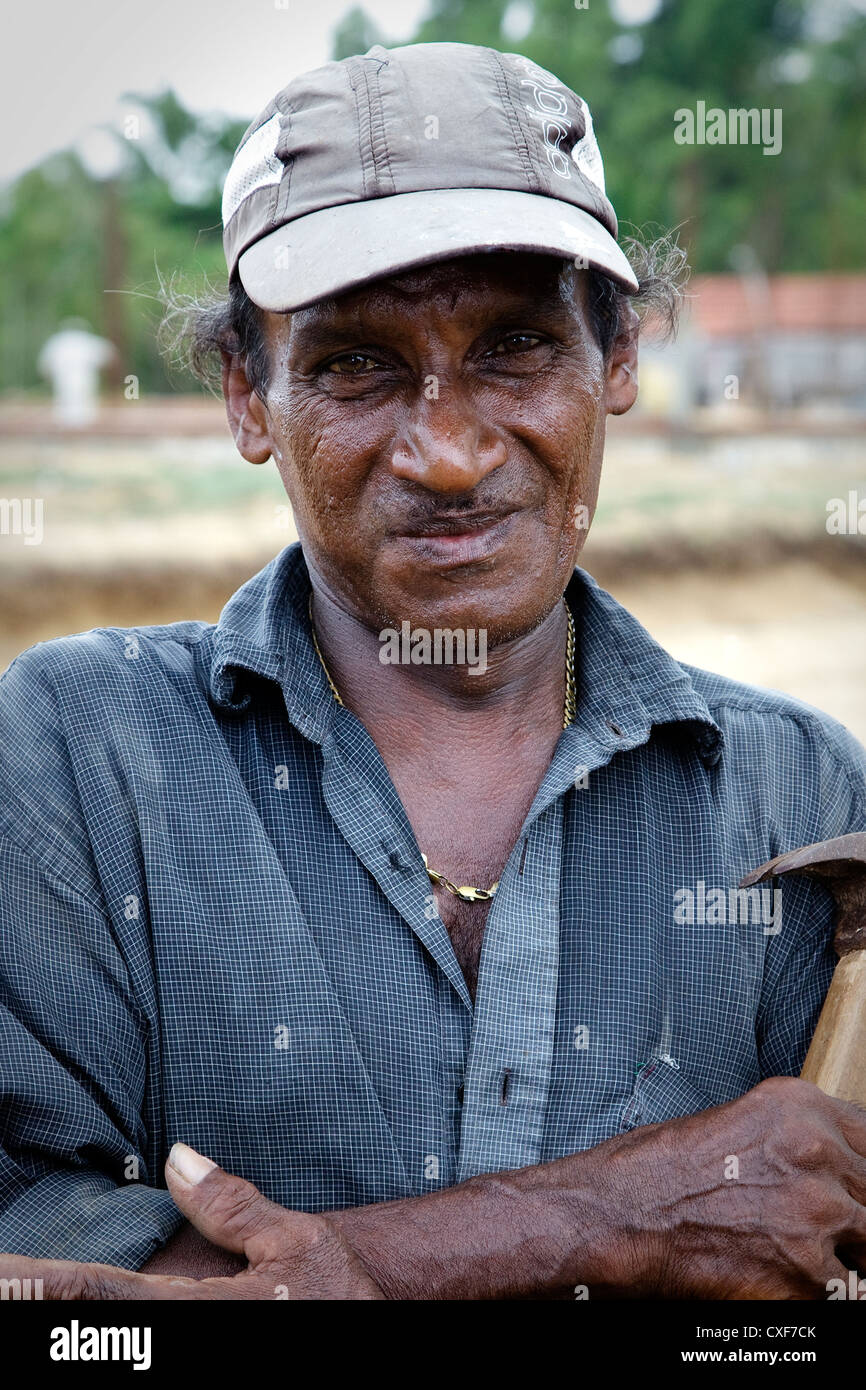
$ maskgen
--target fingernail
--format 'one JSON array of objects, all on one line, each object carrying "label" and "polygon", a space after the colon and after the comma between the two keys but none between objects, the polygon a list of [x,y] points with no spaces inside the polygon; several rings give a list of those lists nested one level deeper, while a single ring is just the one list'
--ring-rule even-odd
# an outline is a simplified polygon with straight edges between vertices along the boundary
[{"label": "fingernail", "polygon": [[198,1184],[211,1171],[218,1166],[211,1160],[203,1156],[186,1144],[178,1142],[173,1145],[168,1156],[168,1163],[183,1180],[192,1185]]}]

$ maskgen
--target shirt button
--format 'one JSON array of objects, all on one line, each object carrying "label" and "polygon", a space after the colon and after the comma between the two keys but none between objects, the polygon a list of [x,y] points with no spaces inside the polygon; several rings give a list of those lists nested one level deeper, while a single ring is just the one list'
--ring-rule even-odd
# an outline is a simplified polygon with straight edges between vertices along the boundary
[{"label": "shirt button", "polygon": [[621,728],[612,720],[607,720],[607,727],[613,732],[616,737],[621,738],[625,736]]}]

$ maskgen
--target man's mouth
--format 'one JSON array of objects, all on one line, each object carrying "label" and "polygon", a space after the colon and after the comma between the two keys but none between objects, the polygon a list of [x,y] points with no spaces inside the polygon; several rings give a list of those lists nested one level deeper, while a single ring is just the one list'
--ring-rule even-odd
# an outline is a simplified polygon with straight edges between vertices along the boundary
[{"label": "man's mouth", "polygon": [[510,511],[497,513],[453,514],[439,514],[416,523],[398,533],[398,538],[411,546],[422,560],[439,565],[456,566],[469,564],[486,559],[500,546],[516,513]]}]

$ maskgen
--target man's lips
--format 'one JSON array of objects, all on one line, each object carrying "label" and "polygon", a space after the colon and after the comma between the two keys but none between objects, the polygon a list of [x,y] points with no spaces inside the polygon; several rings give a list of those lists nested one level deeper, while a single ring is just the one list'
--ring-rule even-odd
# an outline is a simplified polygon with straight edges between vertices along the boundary
[{"label": "man's lips", "polygon": [[464,565],[488,558],[500,545],[516,513],[512,510],[507,512],[454,515],[436,515],[396,533],[396,538],[410,545],[420,558],[432,563],[451,565]]}]

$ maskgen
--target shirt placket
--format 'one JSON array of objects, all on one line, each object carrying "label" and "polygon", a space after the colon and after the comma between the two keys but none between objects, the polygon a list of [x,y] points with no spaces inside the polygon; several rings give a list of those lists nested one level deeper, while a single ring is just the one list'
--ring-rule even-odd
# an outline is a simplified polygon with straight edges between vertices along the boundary
[{"label": "shirt placket", "polygon": [[458,1182],[476,1174],[526,1166],[539,1162],[549,1090],[555,1031],[559,957],[559,898],[564,804],[560,795],[522,836],[507,867],[486,924],[470,1054],[464,1086],[464,1102],[457,1178]]},{"label": "shirt placket", "polygon": [[594,714],[586,720],[581,718],[562,733],[551,762],[505,870],[486,924],[466,1082],[457,1181],[479,1174],[540,1163],[548,1110],[553,1064],[560,961],[560,901],[563,838],[565,831],[565,797],[577,782],[609,761],[620,748],[632,748],[649,738],[649,725],[636,719],[629,733]]}]

